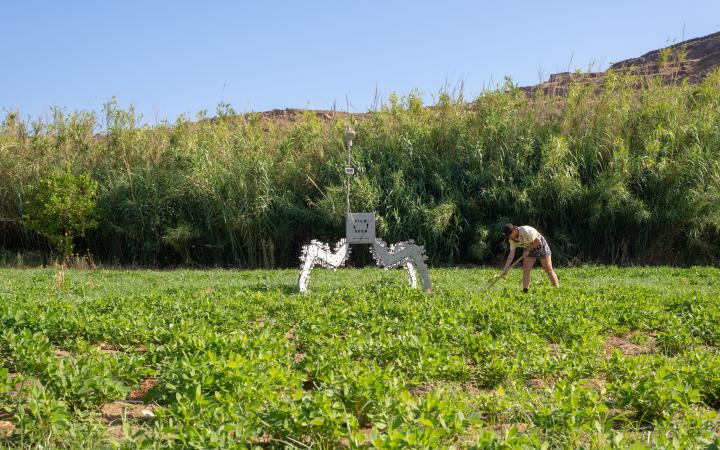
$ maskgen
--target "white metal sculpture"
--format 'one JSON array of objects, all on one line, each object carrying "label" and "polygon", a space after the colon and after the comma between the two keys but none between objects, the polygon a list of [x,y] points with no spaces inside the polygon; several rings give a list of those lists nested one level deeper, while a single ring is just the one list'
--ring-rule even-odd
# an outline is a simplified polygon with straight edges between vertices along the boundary
[{"label": "white metal sculpture", "polygon": [[350,244],[372,244],[371,252],[377,264],[384,269],[403,267],[407,271],[408,281],[411,287],[416,288],[419,274],[423,289],[429,292],[431,288],[431,281],[429,276],[424,248],[410,240],[397,243],[388,247],[386,243],[375,236],[375,217],[373,212],[357,213],[350,212],[350,195],[351,177],[355,172],[351,164],[351,157],[352,141],[355,135],[352,129],[348,128],[345,135],[348,154],[348,163],[345,171],[347,179],[346,194],[346,238],[339,241],[331,252],[329,244],[314,240],[302,247],[301,262],[301,269],[298,282],[300,292],[305,292],[308,288],[311,271],[317,265],[334,270],[344,265],[350,255]]}]

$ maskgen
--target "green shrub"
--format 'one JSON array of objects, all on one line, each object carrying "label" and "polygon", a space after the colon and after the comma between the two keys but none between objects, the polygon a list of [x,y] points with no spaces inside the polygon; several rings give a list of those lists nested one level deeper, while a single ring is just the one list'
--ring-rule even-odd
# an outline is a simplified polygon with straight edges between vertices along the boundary
[{"label": "green shrub", "polygon": [[87,175],[76,175],[70,172],[52,172],[48,176],[29,188],[25,202],[25,209],[23,217],[23,223],[27,228],[48,238],[55,249],[64,260],[73,253],[74,238],[85,236],[85,232],[97,226],[96,211],[96,201],[97,183]]}]

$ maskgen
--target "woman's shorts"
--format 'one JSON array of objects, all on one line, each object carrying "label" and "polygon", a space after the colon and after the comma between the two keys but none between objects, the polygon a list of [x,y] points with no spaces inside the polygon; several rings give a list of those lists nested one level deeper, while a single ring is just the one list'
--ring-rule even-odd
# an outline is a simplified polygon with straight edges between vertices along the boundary
[{"label": "woman's shorts", "polygon": [[547,242],[542,235],[540,238],[540,245],[536,248],[529,252],[529,257],[538,257],[543,259],[552,255],[551,250]]}]

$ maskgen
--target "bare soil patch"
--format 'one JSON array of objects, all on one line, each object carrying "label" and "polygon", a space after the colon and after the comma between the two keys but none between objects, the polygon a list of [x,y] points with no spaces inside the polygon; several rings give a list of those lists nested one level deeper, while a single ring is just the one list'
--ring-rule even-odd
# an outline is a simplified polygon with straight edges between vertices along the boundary
[{"label": "bare soil patch", "polygon": [[158,383],[157,379],[154,377],[149,377],[141,382],[139,387],[131,392],[128,396],[128,400],[131,400],[135,401],[144,399],[147,395]]},{"label": "bare soil patch", "polygon": [[544,389],[555,385],[555,380],[552,378],[545,379],[541,378],[531,378],[526,381],[526,385],[532,388],[537,389]]},{"label": "bare soil patch", "polygon": [[119,441],[125,440],[127,437],[123,428],[123,423],[128,422],[130,434],[135,435],[141,428],[140,424],[153,420],[157,406],[153,404],[144,403],[143,400],[151,389],[158,384],[157,380],[153,377],[149,377],[141,382],[139,387],[131,392],[128,396],[127,400],[115,401],[103,405],[100,410],[103,419],[106,423],[106,428],[109,436],[113,439]]},{"label": "bare soil patch", "polygon": [[259,445],[267,445],[271,443],[273,439],[272,438],[269,434],[265,433],[260,436],[256,436],[252,438],[251,438],[253,443]]},{"label": "bare soil patch", "polygon": [[521,422],[517,423],[500,423],[496,424],[491,427],[492,431],[499,434],[504,434],[508,431],[513,427],[516,427],[519,432],[524,432],[528,429],[528,424]]},{"label": "bare soil patch", "polygon": [[115,345],[107,342],[101,342],[97,345],[102,353],[116,355],[122,353]]},{"label": "bare soil patch", "polygon": [[655,337],[651,336],[648,336],[645,342],[641,344],[637,344],[630,341],[628,336],[623,337],[615,336],[610,336],[605,340],[604,347],[604,352],[606,357],[611,356],[614,350],[617,349],[627,356],[634,356],[642,354],[652,353],[655,348]]},{"label": "bare soil patch", "polygon": [[591,379],[584,380],[583,385],[588,388],[600,391],[604,389],[607,384],[607,381],[603,379],[597,378],[591,378]]},{"label": "bare soil patch", "polygon": [[444,389],[453,393],[457,393],[462,392],[467,394],[474,395],[481,393],[483,390],[479,388],[475,382],[447,383],[449,382],[437,382],[429,381],[413,387],[409,391],[409,393],[414,396],[422,396],[439,389]]},{"label": "bare soil patch", "polygon": [[114,422],[121,422],[128,419],[133,419],[137,421],[145,421],[152,420],[156,406],[155,405],[140,403],[133,403],[126,401],[115,401],[106,404],[101,407],[100,411],[104,420],[111,424]]},{"label": "bare soil patch", "polygon": [[550,350],[550,354],[554,357],[559,357],[562,353],[562,348],[560,344],[555,343],[551,343],[550,345],[549,343]]},{"label": "bare soil patch", "polygon": [[0,420],[0,437],[4,437],[8,436],[13,433],[15,427],[13,423],[9,421],[5,420]]}]

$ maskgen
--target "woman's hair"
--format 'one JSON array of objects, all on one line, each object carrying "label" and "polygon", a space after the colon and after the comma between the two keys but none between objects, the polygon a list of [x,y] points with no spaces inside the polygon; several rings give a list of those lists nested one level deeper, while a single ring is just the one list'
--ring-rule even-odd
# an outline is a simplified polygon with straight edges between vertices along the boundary
[{"label": "woman's hair", "polygon": [[505,238],[509,238],[509,237],[513,231],[517,228],[516,226],[510,223],[506,223],[503,228],[503,232],[505,236]]}]

